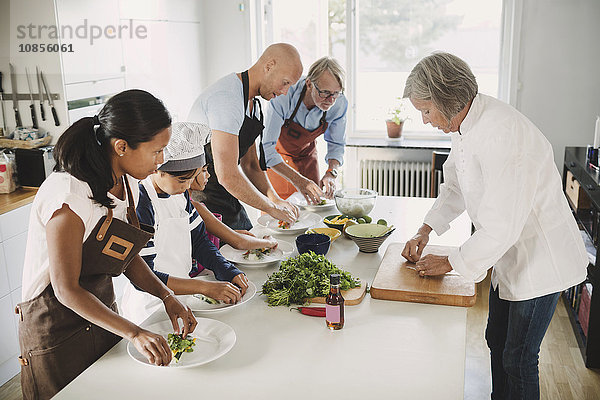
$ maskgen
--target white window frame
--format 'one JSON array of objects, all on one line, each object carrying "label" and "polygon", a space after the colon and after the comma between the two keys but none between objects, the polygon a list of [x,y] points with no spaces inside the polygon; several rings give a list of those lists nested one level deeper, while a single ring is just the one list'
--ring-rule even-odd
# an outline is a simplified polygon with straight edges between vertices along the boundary
[{"label": "white window frame", "polygon": [[[519,70],[520,41],[522,21],[523,0],[503,0],[502,9],[499,76],[498,81],[498,98],[517,108],[519,107],[518,94],[521,85],[518,78]],[[345,65],[346,73],[346,87],[345,94],[348,101],[347,128],[347,137],[361,137],[370,136],[375,132],[379,133],[383,130],[373,131],[357,131],[356,126],[356,116],[358,111],[356,107],[357,91],[357,63],[359,27],[357,8],[357,0],[346,0],[346,53],[347,65]],[[272,2],[277,0],[249,0],[255,4],[255,27],[257,32],[251,34],[256,38],[256,59],[266,47],[266,43],[271,43],[273,39],[273,25]],[[407,132],[412,136],[435,136],[444,137],[444,133],[425,133]]]}]

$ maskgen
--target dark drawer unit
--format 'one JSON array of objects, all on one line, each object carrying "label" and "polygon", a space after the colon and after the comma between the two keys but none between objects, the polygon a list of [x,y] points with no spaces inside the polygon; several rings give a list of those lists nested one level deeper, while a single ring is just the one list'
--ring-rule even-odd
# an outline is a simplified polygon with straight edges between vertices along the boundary
[{"label": "dark drawer unit", "polygon": [[580,227],[590,259],[587,278],[585,282],[569,289],[564,292],[562,297],[567,309],[571,323],[587,368],[600,368],[600,283],[600,259],[596,256],[599,244],[600,210],[600,172],[589,166],[586,160],[587,149],[583,147],[566,147],[565,152],[563,175],[563,188],[569,204]]}]

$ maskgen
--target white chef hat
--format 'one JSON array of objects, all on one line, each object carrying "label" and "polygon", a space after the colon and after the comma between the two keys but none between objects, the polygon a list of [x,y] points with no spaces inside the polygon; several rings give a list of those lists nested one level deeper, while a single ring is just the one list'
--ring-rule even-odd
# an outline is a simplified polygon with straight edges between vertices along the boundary
[{"label": "white chef hat", "polygon": [[169,142],[164,151],[164,156],[165,162],[159,168],[159,170],[169,172],[175,172],[191,170],[203,167],[206,163],[206,158],[204,150],[204,146],[210,141],[211,131],[209,127],[203,124],[190,122],[177,122],[172,124],[172,134]]}]

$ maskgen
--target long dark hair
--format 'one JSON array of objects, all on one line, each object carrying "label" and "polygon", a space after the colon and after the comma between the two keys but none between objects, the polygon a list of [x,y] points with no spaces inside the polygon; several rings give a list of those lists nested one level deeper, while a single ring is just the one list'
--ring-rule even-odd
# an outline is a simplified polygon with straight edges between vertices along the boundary
[{"label": "long dark hair", "polygon": [[154,136],[171,125],[171,116],[161,101],[146,91],[140,90],[127,90],[110,98],[95,118],[89,117],[82,118],[69,127],[60,137],[54,149],[54,157],[56,161],[55,171],[65,171],[77,178],[88,183],[92,191],[91,199],[103,206],[114,208],[113,202],[106,193],[116,184],[110,160],[111,149],[110,142],[112,138],[125,140],[130,147],[134,149],[141,143],[151,141]]}]

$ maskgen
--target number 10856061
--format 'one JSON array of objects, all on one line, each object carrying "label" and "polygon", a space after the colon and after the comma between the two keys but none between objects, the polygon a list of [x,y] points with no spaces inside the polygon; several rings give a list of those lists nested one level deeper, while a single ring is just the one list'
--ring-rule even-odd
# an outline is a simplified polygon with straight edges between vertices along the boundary
[{"label": "number 10856061", "polygon": [[26,44],[19,44],[18,46],[19,50],[18,51],[22,53],[40,53],[49,52],[47,53],[56,52],[70,52],[70,53],[74,52],[72,44],[49,44],[39,43],[41,44],[34,43],[32,44],[28,43]]}]

